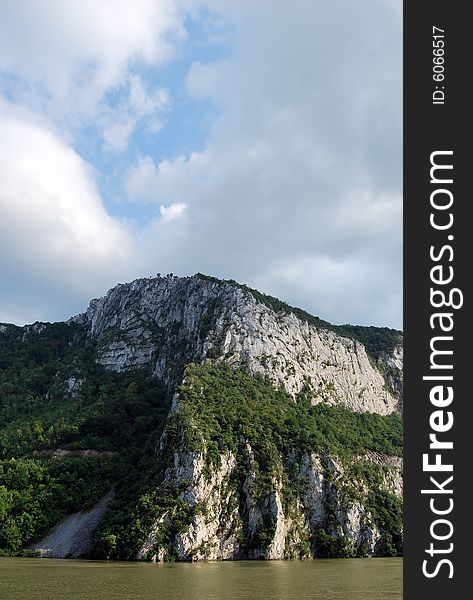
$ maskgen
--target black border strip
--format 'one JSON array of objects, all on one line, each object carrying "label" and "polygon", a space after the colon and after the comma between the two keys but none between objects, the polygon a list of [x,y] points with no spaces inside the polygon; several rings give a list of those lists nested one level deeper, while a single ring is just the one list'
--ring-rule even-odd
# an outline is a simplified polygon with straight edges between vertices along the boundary
[{"label": "black border strip", "polygon": [[[473,539],[472,517],[473,499],[471,489],[473,474],[470,462],[473,425],[471,414],[472,394],[467,383],[468,372],[473,372],[473,332],[469,311],[472,250],[469,215],[473,204],[471,152],[469,145],[472,106],[467,93],[473,67],[471,61],[472,25],[467,17],[468,3],[452,0],[404,0],[404,247],[405,439],[405,523],[404,597],[408,599],[450,600],[470,595],[467,578],[472,568],[468,551]],[[431,338],[441,334],[438,318],[433,329],[429,321],[433,312],[452,312],[454,325],[449,335],[454,339],[435,342],[453,351],[453,355],[443,355],[436,361],[444,365],[452,364],[453,369],[431,369]],[[433,431],[429,418],[435,410],[443,410],[442,419],[447,420],[450,411],[454,420],[452,428],[437,438],[453,441],[453,449],[429,450],[429,436]],[[463,293],[464,303],[462,309],[432,308],[430,294],[431,287],[447,292],[454,287]],[[454,396],[451,404],[442,408],[433,406],[429,392],[434,385],[452,385]],[[448,189],[454,198],[451,209],[437,211],[431,207],[431,194],[436,189]],[[438,451],[444,464],[453,464],[453,472],[427,472],[422,469],[423,454],[430,453],[429,462],[433,462]],[[430,529],[434,520],[444,518],[452,523],[453,533],[443,541],[433,539]],[[453,180],[449,183],[430,182],[431,154],[437,151],[450,151],[454,154],[436,155],[433,160],[454,166],[449,176],[445,170],[434,171],[434,179]],[[434,81],[434,41],[444,39],[444,70],[436,68],[437,74],[443,71],[444,77]],[[436,488],[429,478],[433,475],[441,485],[452,474],[454,479],[443,489],[452,489],[452,494],[422,494],[420,490]],[[443,265],[433,276],[450,274],[449,266],[453,267],[453,280],[450,284],[434,285],[431,279],[431,267]],[[450,211],[455,220],[449,230],[437,230],[429,223],[432,212],[446,223]],[[448,536],[451,527],[446,523],[437,523],[432,529],[439,537]],[[447,509],[453,500],[452,512],[443,516],[433,514],[430,501],[433,497],[434,508]],[[424,375],[453,375],[453,381],[422,380]],[[453,250],[453,259],[448,248],[438,260],[430,258],[430,248],[438,257],[442,247],[450,245]],[[433,104],[433,93],[444,91],[443,103]],[[433,38],[433,26],[444,30],[445,37]],[[447,202],[450,193],[440,191],[434,198]],[[441,553],[426,554],[432,542]],[[425,570],[431,574],[438,570],[436,575],[429,578],[422,571],[426,558]],[[441,103],[443,94],[437,93],[435,100]],[[447,561],[439,566],[441,559],[451,560],[452,569]]]}]

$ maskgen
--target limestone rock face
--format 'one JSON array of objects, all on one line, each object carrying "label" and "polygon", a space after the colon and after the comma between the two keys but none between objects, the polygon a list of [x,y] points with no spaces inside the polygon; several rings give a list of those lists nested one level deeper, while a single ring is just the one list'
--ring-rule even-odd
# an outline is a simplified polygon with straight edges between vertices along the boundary
[{"label": "limestone rock face", "polygon": [[[329,413],[341,419],[347,411],[311,409],[309,403],[339,405],[353,412],[386,415],[402,410],[402,349],[400,333],[347,326],[338,328],[239,284],[198,275],[184,278],[171,276],[142,279],[116,286],[103,297],[92,301],[86,312],[70,319],[71,342],[87,352],[87,363],[71,362],[63,372],[59,368],[51,383],[53,391],[62,390],[63,401],[82,407],[83,397],[96,396],[95,387],[90,386],[88,366],[104,375],[92,360],[117,373],[138,367],[162,382],[166,409],[173,398],[167,418],[162,418],[145,443],[140,440],[132,448],[143,447],[143,461],[135,461],[144,487],[125,511],[133,516],[129,529],[118,528],[119,535],[136,537],[123,543],[127,557],[142,560],[194,560],[275,559],[388,554],[402,550],[402,526],[400,502],[402,495],[402,459],[365,450],[375,448],[398,454],[401,442],[380,445],[369,439],[350,448],[345,438],[353,431],[340,426],[336,444],[329,443],[336,427],[324,436],[322,419],[303,435],[288,425],[291,419],[299,425],[304,415]],[[71,515],[35,547],[45,556],[80,556],[92,549],[93,533],[107,509],[113,510],[112,491],[91,510]],[[257,384],[268,391],[269,407],[283,407],[253,428],[253,420],[264,412],[265,395],[253,394],[238,372],[238,391],[232,396],[228,382],[233,368],[258,377]],[[222,386],[214,373],[210,379],[208,405],[202,387],[207,378],[198,379],[186,401],[185,384],[195,365],[208,363],[208,372],[223,371]],[[105,451],[58,447],[41,450],[37,457],[53,460],[65,456],[92,456]],[[22,342],[48,331],[49,324],[38,323],[18,329]],[[352,421],[376,423],[372,429],[400,420],[395,416],[385,419],[365,415]],[[245,416],[244,401],[255,401],[240,428],[230,416]],[[211,401],[219,408],[231,407],[222,414],[210,411]],[[307,412],[296,412],[286,418],[285,409],[302,407]],[[0,332],[7,334],[13,326],[0,324]],[[395,523],[387,524],[389,511],[396,515]],[[273,388],[285,390],[289,396],[274,393]],[[270,428],[279,418],[283,427]],[[272,435],[281,441],[272,445]],[[282,405],[271,404],[281,397]],[[117,500],[121,489],[117,481]],[[266,444],[258,447],[260,437]]]},{"label": "limestone rock face", "polygon": [[[145,367],[174,392],[183,379],[185,367],[190,363],[224,362],[234,368],[267,378],[274,387],[282,387],[294,398],[303,393],[314,404],[342,405],[353,411],[386,415],[402,409],[402,346],[372,356],[360,340],[343,336],[327,326],[239,285],[199,276],[183,278],[168,276],[164,278],[142,279],[115,287],[103,298],[92,301],[87,311],[73,320],[85,326],[88,337],[97,344],[97,361],[110,370],[120,371],[136,367]],[[399,498],[402,494],[402,459],[370,452],[347,463],[327,454],[291,451],[279,457],[279,471],[273,473],[271,481],[263,479],[248,442],[243,456],[225,450],[209,459],[207,447],[192,451],[183,441],[170,443],[165,431],[157,450],[157,457],[170,456],[160,488],[162,494],[177,499],[171,507],[156,515],[135,558],[142,559],[213,560],[302,558],[322,555],[323,542],[349,544],[351,555],[377,554],[380,544],[384,543],[376,515],[370,509],[373,486],[352,474],[376,469],[378,490]],[[169,416],[177,415],[180,409],[179,394],[175,393]],[[350,471],[355,464],[363,468]]]},{"label": "limestone rock face", "polygon": [[148,367],[169,388],[179,383],[185,366],[191,362],[200,363],[209,359],[226,362],[236,368],[243,368],[253,374],[262,374],[294,396],[303,390],[309,393],[313,403],[341,404],[356,412],[374,412],[384,415],[400,409],[402,389],[400,374],[402,366],[402,347],[396,348],[392,355],[385,355],[377,361],[370,357],[361,342],[341,336],[331,330],[315,326],[299,318],[293,312],[277,310],[260,301],[249,291],[231,283],[207,279],[198,276],[183,278],[169,276],[164,278],[140,279],[128,284],[115,286],[104,298],[92,301],[87,311],[72,320],[85,324],[91,337],[98,341],[98,361],[107,368],[118,371],[133,367]]},{"label": "limestone rock face", "polygon": [[[191,522],[177,528],[174,541],[177,560],[209,560],[309,558],[317,555],[316,535],[323,528],[335,539],[340,538],[348,539],[354,553],[376,554],[381,537],[373,515],[364,505],[370,490],[362,485],[359,499],[350,499],[345,469],[336,458],[316,453],[303,454],[300,460],[294,462],[294,457],[286,456],[286,463],[294,467],[299,479],[305,483],[305,491],[298,498],[288,503],[282,477],[275,476],[270,491],[261,492],[257,472],[251,471],[252,451],[248,445],[249,473],[243,482],[238,481],[238,463],[232,452],[221,454],[219,464],[210,469],[204,455],[196,452],[175,452],[173,466],[167,470],[165,485],[181,490],[180,497],[186,507],[192,511]],[[361,462],[383,466],[382,490],[402,496],[402,459],[373,454],[357,458]],[[166,549],[159,546],[161,528],[175,525],[178,514],[168,510],[155,523],[147,539],[137,555],[138,559],[166,559]]]}]

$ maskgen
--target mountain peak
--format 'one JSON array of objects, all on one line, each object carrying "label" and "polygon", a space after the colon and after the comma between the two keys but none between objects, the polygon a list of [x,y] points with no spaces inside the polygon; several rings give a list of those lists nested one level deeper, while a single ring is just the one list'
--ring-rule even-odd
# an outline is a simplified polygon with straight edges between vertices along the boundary
[{"label": "mountain peak", "polygon": [[[402,385],[402,337],[400,332],[381,328],[335,326],[245,285],[198,274],[191,277],[153,277],[115,286],[102,298],[92,300],[86,312],[63,323],[0,326],[0,386],[4,393],[0,403],[0,457],[15,482],[17,468],[29,477],[26,488],[39,496],[28,500],[18,518],[15,504],[8,508],[8,518],[21,524],[26,514],[33,527],[7,538],[7,547],[14,550],[33,542],[38,551],[57,556],[74,555],[76,542],[68,523],[83,522],[80,537],[91,542],[87,550],[94,557],[180,560],[384,555],[401,552],[402,424],[400,417]],[[61,493],[45,497],[37,479],[48,478]],[[92,539],[85,523],[92,515],[102,519]],[[388,522],[382,517],[388,506],[393,516]]]},{"label": "mountain peak", "polygon": [[186,365],[213,360],[246,369],[249,373],[263,375],[295,397],[304,390],[310,394],[313,402],[342,403],[354,411],[387,414],[400,407],[402,355],[400,333],[390,329],[349,326],[335,326],[298,308],[232,280],[222,280],[199,273],[193,276],[180,278],[173,275],[137,279],[127,284],[118,284],[103,297],[92,301],[85,313],[72,320],[86,326],[88,334],[98,344],[98,362],[111,370],[120,371],[137,367],[149,368],[154,375],[168,386],[174,386],[180,381]]}]

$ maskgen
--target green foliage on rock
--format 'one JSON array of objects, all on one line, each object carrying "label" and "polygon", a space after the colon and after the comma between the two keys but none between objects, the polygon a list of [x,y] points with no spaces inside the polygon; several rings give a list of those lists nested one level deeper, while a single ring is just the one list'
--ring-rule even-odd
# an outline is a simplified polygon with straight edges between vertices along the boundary
[{"label": "green foliage on rock", "polygon": [[[165,547],[168,560],[177,557],[176,535],[185,530],[197,514],[204,515],[208,507],[185,502],[186,483],[177,486],[165,481],[166,468],[171,467],[175,452],[194,451],[206,456],[205,472],[209,478],[225,452],[232,452],[238,459],[230,484],[236,492],[229,501],[228,514],[238,514],[242,552],[269,547],[277,523],[268,511],[264,512],[256,531],[248,532],[240,493],[250,473],[254,475],[250,489],[257,508],[266,508],[276,480],[283,482],[282,499],[285,514],[290,514],[304,493],[306,482],[297,470],[302,456],[310,452],[337,457],[347,466],[349,477],[367,482],[370,493],[363,500],[383,534],[380,553],[390,555],[402,552],[401,505],[399,499],[381,488],[378,469],[348,469],[356,457],[370,451],[397,456],[402,454],[402,424],[399,415],[357,414],[339,406],[313,405],[303,391],[296,400],[266,380],[217,362],[188,366],[179,392],[178,409],[168,416],[173,390],[166,390],[144,369],[113,373],[96,364],[96,347],[78,323],[36,324],[25,328],[3,325],[0,334],[0,553],[21,553],[65,516],[90,507],[113,487],[116,492],[95,535],[94,557],[134,559],[157,518],[164,519],[152,551]],[[351,556],[356,551],[343,537],[333,536],[330,523],[311,540],[301,537],[298,548],[288,548],[288,556],[307,556],[311,550],[318,556]],[[398,342],[399,332],[374,328],[347,328],[344,334],[361,340],[375,358],[388,351]],[[342,333],[341,329],[244,286],[251,294],[277,311],[292,312],[313,324]],[[200,334],[204,339],[214,326],[219,306],[211,304],[200,325]],[[362,496],[353,484],[351,492],[358,501]],[[217,343],[208,356],[218,360]],[[165,429],[165,443],[159,443]],[[342,490],[347,499],[351,490]]]},{"label": "green foliage on rock", "polygon": [[321,529],[314,537],[317,558],[347,558],[355,556],[355,551],[353,547],[353,542],[345,536],[334,536]]},{"label": "green foliage on rock", "polygon": [[[233,493],[244,505],[242,489],[251,473],[251,493],[256,506],[264,507],[274,490],[277,480],[283,483],[283,503],[285,514],[289,514],[293,507],[304,494],[307,482],[299,474],[297,464],[303,454],[314,452],[324,456],[336,456],[346,464],[348,481],[365,480],[368,488],[375,487],[375,491],[366,497],[357,493],[353,499],[364,502],[383,534],[378,553],[391,555],[400,552],[400,535],[402,524],[399,499],[382,490],[382,469],[377,465],[365,463],[359,468],[352,467],[369,451],[397,456],[402,454],[402,424],[399,415],[358,414],[341,407],[322,405],[312,406],[303,393],[296,401],[282,390],[276,390],[265,380],[231,368],[225,363],[208,363],[201,365],[190,365],[186,370],[184,382],[179,390],[178,409],[167,423],[167,445],[176,451],[189,450],[206,456],[209,478],[218,464],[223,453],[231,452],[237,457],[237,467],[233,475]],[[355,548],[347,538],[329,532],[331,522],[327,522],[327,530],[318,533],[311,542],[317,556],[345,557],[366,554],[364,547]],[[243,527],[242,547],[243,551],[268,548],[275,531],[275,524],[267,510],[255,533],[249,534]],[[166,498],[155,491],[150,510],[154,517],[175,511],[176,503],[182,502],[179,490],[170,490]],[[158,547],[167,549],[171,557],[174,530],[167,525],[162,528]],[[190,525],[193,513],[183,511],[181,506],[179,520],[183,527]],[[341,498],[350,498],[346,483],[338,491]],[[327,469],[325,476],[335,490],[338,484]],[[305,555],[307,540],[302,538],[298,554]],[[390,517],[385,513],[392,507]],[[293,455],[292,463],[286,458]],[[328,515],[332,507],[326,506]],[[140,515],[146,520],[146,512]]]},{"label": "green foliage on rock", "polygon": [[[142,445],[167,413],[167,397],[159,382],[143,371],[130,371],[123,373],[110,372],[95,363],[94,345],[85,340],[85,334],[80,326],[61,324],[37,324],[25,333],[19,328],[8,326],[7,334],[0,334],[0,457],[20,456],[47,448],[113,450]],[[71,380],[76,387],[69,390]]]},{"label": "green foliage on rock", "polygon": [[191,365],[186,369],[185,382],[181,387],[179,394],[180,410],[175,417],[182,421],[186,444],[194,450],[215,449],[215,458],[224,450],[237,452],[242,440],[250,444],[261,465],[269,467],[277,462],[281,453],[285,454],[291,450],[321,452],[347,458],[370,450],[400,457],[402,453],[402,420],[396,413],[385,417],[370,413],[355,413],[341,406],[313,405],[303,395],[295,402],[283,389],[276,390],[260,376],[253,377],[241,370],[234,370],[224,363],[213,363],[204,365]]},{"label": "green foliage on rock", "polygon": [[6,553],[15,553],[36,540],[43,535],[64,517],[79,510],[89,508],[110,490],[120,470],[120,464],[112,457],[78,458],[53,459],[46,461],[28,458],[20,458],[0,461],[0,548]]},{"label": "green foliage on rock", "polygon": [[[37,540],[66,515],[90,507],[116,485],[118,498],[123,499],[122,482],[151,452],[149,444],[156,443],[169,409],[169,399],[159,382],[144,371],[109,372],[94,362],[94,345],[85,339],[83,328],[75,324],[36,324],[25,329],[5,325],[0,335],[0,549],[7,553],[17,553],[25,546]],[[138,471],[135,499],[141,494],[140,483],[147,471]],[[123,508],[119,500],[114,509]]]}]

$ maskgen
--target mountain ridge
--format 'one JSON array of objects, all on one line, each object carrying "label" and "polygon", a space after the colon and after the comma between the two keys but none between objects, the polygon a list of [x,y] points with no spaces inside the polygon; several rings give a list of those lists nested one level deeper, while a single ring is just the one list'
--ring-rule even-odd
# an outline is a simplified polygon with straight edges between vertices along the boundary
[{"label": "mountain ridge", "polygon": [[[400,504],[402,464],[398,462],[402,444],[402,333],[385,328],[335,326],[239,283],[198,274],[184,279],[173,276],[143,278],[115,286],[104,297],[92,300],[86,311],[64,322],[23,326],[0,325],[0,509],[3,501],[8,524],[0,530],[0,547],[16,553],[26,546],[41,548],[41,536],[68,516],[95,506],[112,488],[116,490],[87,553],[102,558],[177,560],[310,557],[400,553],[402,545]],[[20,525],[27,517],[32,524],[28,530]]]},{"label": "mountain ridge", "polygon": [[[233,281],[224,281],[199,274],[182,279],[174,276],[140,279],[114,287],[102,298],[92,301],[86,312],[71,320],[88,326],[90,336],[98,340],[100,360],[107,368],[118,370],[153,365],[153,375],[174,386],[179,382],[185,365],[191,362],[200,362],[208,358],[247,368],[253,373],[265,373],[292,394],[298,393],[308,381],[319,387],[332,386],[339,387],[342,379],[346,382],[339,394],[343,399],[348,395],[349,408],[385,413],[402,408],[402,348],[400,335],[392,330],[331,325],[327,322]],[[320,374],[320,364],[325,368],[324,376]],[[356,360],[351,360],[350,354],[356,355]],[[385,406],[377,401],[382,398]]]}]

